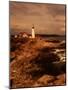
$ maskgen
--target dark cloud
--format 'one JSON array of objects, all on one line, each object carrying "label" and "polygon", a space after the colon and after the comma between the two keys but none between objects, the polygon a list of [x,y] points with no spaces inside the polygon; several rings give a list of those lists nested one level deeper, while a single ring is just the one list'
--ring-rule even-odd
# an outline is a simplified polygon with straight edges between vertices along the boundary
[{"label": "dark cloud", "polygon": [[61,15],[65,15],[65,5],[48,5],[47,8],[50,14],[54,15],[52,16]]}]

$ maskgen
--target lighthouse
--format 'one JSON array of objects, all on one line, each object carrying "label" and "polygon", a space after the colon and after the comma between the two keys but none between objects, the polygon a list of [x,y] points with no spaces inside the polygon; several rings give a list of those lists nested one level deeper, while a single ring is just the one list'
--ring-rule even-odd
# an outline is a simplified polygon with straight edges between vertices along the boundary
[{"label": "lighthouse", "polygon": [[35,34],[34,25],[32,27],[32,38],[35,38]]}]

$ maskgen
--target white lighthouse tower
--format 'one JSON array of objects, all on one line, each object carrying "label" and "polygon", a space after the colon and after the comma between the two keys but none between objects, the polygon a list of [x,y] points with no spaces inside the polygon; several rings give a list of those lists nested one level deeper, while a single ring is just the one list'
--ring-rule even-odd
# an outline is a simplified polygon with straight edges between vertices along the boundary
[{"label": "white lighthouse tower", "polygon": [[35,38],[35,34],[34,25],[32,27],[32,38]]}]

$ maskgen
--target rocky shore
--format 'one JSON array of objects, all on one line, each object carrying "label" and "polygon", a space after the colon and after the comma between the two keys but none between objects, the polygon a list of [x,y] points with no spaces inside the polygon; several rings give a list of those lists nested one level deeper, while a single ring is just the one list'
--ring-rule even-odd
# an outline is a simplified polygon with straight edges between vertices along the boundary
[{"label": "rocky shore", "polygon": [[[66,85],[66,61],[64,57],[62,61],[61,58],[62,58],[62,54],[61,50],[62,52],[61,48],[62,49],[64,50],[63,53],[65,56],[65,43],[50,41],[43,40],[39,38],[34,39],[30,39],[24,38],[25,39],[15,40],[11,40],[11,43],[12,41],[10,48],[11,46],[10,52],[11,50],[10,55],[10,88],[23,88],[36,87],[55,86]],[[61,56],[60,58],[59,54],[59,50],[61,53],[60,52]],[[55,50],[59,49],[58,50],[58,51]]]}]

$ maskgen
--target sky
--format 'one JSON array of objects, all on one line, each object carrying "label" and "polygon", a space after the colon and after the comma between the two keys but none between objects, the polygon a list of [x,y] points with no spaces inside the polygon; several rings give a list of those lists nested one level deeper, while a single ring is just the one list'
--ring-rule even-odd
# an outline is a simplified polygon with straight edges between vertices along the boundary
[{"label": "sky", "polygon": [[18,2],[10,1],[10,27],[11,33],[20,32],[26,32],[31,33],[31,30],[33,23],[35,27],[35,32],[38,34],[55,34],[64,35],[65,33],[65,5],[63,4],[50,4],[42,3],[44,4],[36,3],[32,3]]}]

